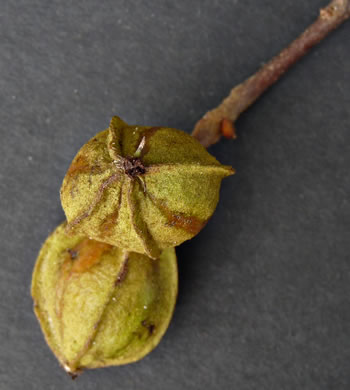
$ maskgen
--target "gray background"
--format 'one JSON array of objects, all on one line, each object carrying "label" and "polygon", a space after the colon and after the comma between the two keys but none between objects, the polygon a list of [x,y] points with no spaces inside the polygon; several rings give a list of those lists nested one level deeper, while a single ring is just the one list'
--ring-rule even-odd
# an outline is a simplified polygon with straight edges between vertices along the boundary
[{"label": "gray background", "polygon": [[46,345],[32,310],[30,291],[31,273],[38,250],[47,236],[64,217],[59,200],[59,188],[64,175],[78,148],[98,131],[106,128],[112,115],[117,114],[131,123],[173,126],[190,132],[197,119],[226,95],[232,86],[242,81],[304,29],[328,0],[198,0],[194,1],[86,0],[76,1],[0,0],[0,200],[1,258],[0,279],[0,389],[7,389],[153,389],[308,389],[349,389],[350,337],[349,267],[350,237],[349,175],[350,161],[350,23],[343,26],[304,59],[238,121],[238,141],[223,141],[210,149],[221,162],[235,166],[238,174],[223,181],[221,201],[213,218],[199,236],[179,247],[180,287],[178,303],[171,326],[158,348],[141,362],[131,365],[87,372],[74,382],[65,374]]}]

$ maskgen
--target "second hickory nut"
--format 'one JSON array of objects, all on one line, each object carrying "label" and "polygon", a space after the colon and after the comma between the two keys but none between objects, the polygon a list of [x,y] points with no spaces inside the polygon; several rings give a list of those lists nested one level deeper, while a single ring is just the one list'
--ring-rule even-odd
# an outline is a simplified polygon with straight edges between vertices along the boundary
[{"label": "second hickory nut", "polygon": [[145,254],[156,259],[163,249],[176,246],[196,235],[204,226],[215,210],[219,197],[220,184],[223,178],[234,173],[233,168],[221,164],[194,138],[180,130],[162,127],[152,127],[130,126],[118,117],[113,117],[108,129],[99,133],[82,147],[74,159],[64,179],[61,190],[61,200],[68,222],[68,229],[88,236],[93,239],[117,246],[126,250]]},{"label": "second hickory nut", "polygon": [[178,288],[177,260],[174,248],[164,249],[158,261],[137,253],[129,253],[116,247],[77,235],[69,235],[65,233],[66,223],[63,223],[48,237],[40,251],[33,274],[31,291],[34,302],[34,310],[48,344],[63,367],[73,377],[87,369],[126,364],[140,360],[157,346],[169,325],[174,309]]}]

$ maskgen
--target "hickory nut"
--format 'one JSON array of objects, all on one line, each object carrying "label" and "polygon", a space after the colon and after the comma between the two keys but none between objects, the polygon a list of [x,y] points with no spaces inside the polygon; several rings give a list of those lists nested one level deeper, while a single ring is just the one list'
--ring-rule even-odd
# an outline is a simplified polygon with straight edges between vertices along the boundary
[{"label": "hickory nut", "polygon": [[128,253],[110,245],[75,235],[67,236],[65,232],[66,223],[63,223],[48,237],[39,254],[33,274],[32,287],[32,294],[34,301],[34,309],[47,342],[65,370],[73,376],[85,369],[130,363],[139,360],[153,349],[159,343],[169,324],[175,305],[178,284],[176,256],[173,248],[163,251],[158,260],[154,260],[142,254]]},{"label": "hickory nut", "polygon": [[157,259],[162,249],[176,246],[196,235],[204,226],[215,210],[219,197],[220,184],[223,178],[234,173],[231,167],[222,165],[194,138],[182,131],[163,127],[152,127],[130,126],[117,117],[113,117],[109,129],[99,133],[82,147],[74,159],[64,179],[61,190],[61,200],[68,222],[68,229],[126,250],[145,254]]}]

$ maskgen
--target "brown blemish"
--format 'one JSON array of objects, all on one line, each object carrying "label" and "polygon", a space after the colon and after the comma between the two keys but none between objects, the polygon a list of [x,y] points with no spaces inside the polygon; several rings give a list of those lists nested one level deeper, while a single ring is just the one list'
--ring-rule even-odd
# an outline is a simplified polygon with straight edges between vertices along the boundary
[{"label": "brown blemish", "polygon": [[196,217],[192,216],[186,216],[185,214],[181,213],[182,214],[178,213],[177,214],[173,213],[167,211],[166,215],[168,219],[168,221],[167,225],[170,226],[174,226],[182,229],[190,233],[191,234],[195,234],[201,230],[205,225],[207,221],[203,221],[200,219]]},{"label": "brown blemish", "polygon": [[189,216],[179,212],[175,212],[169,209],[169,208],[166,204],[166,202],[158,199],[153,195],[148,192],[147,191],[147,195],[152,202],[158,207],[167,220],[167,226],[176,227],[184,230],[193,235],[197,233],[206,225],[207,221],[194,216]]},{"label": "brown blemish", "polygon": [[147,320],[143,320],[141,323],[141,325],[145,327],[148,331],[150,336],[151,335],[154,333],[155,328],[155,324],[152,323]]},{"label": "brown blemish", "polygon": [[77,253],[77,257],[76,257],[71,269],[71,273],[81,273],[85,272],[92,267],[101,261],[101,258],[104,253],[110,251],[113,247],[111,245],[97,241],[89,239],[85,239],[76,246],[73,251]]},{"label": "brown blemish", "polygon": [[80,154],[74,160],[70,166],[66,174],[68,177],[72,177],[76,175],[78,173],[85,173],[90,171],[90,165],[88,161],[84,155]]}]

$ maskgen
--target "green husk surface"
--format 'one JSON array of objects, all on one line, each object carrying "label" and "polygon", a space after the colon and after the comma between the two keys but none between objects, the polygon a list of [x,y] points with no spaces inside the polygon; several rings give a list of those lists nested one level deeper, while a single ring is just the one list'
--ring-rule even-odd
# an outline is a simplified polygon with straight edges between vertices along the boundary
[{"label": "green husk surface", "polygon": [[34,302],[34,310],[48,344],[66,371],[74,376],[85,369],[130,363],[139,360],[152,350],[159,343],[169,324],[176,301],[178,280],[176,256],[173,248],[162,251],[159,259],[155,260],[141,254],[126,252],[110,245],[76,235],[67,235],[65,231],[67,223],[63,223],[48,237],[39,254],[33,274],[32,285],[32,295]]},{"label": "green husk surface", "polygon": [[222,165],[194,138],[182,131],[170,128],[130,126],[117,117],[113,117],[109,129],[99,133],[82,147],[74,159],[64,179],[61,190],[61,200],[68,222],[68,229],[126,250],[145,254],[156,259],[163,249],[176,246],[196,235],[205,225],[215,210],[219,197],[220,184],[223,178],[234,173],[231,167]]}]

